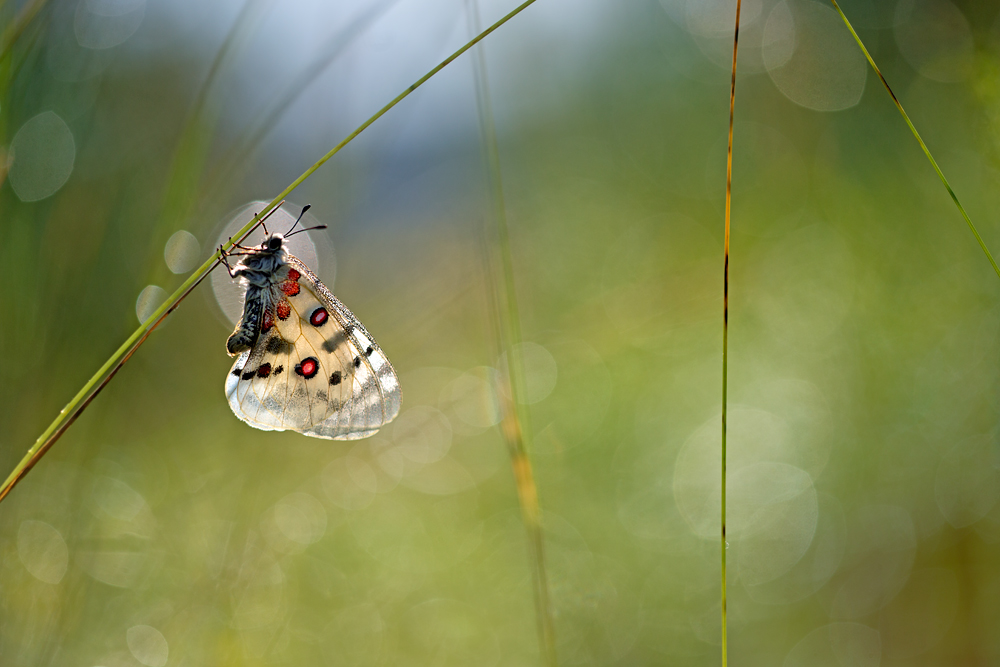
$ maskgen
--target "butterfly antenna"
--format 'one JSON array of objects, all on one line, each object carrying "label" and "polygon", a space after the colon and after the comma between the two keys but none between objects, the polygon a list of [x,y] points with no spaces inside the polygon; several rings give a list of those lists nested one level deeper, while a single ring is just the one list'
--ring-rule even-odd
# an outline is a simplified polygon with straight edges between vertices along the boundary
[{"label": "butterfly antenna", "polygon": [[327,229],[329,225],[323,224],[312,227],[300,229],[292,233],[284,235],[284,239],[299,233],[315,230]]},{"label": "butterfly antenna", "polygon": [[[305,205],[300,213],[299,217],[295,221],[288,231],[284,234],[284,238],[290,236],[295,228],[299,223],[304,215],[311,207],[311,205]],[[304,231],[303,229],[299,231]]]},{"label": "butterfly antenna", "polygon": [[298,219],[284,236],[286,238],[298,233],[316,230],[326,229],[327,225],[323,224],[314,226],[309,228],[304,228],[294,231],[292,231],[299,222],[307,210],[312,206],[306,205],[303,209]]},{"label": "butterfly antenna", "polygon": [[[280,208],[282,207],[285,202],[284,198],[270,211],[262,218],[260,218],[260,224],[264,231],[265,236],[269,236],[266,226],[266,220],[272,215]],[[259,216],[259,211],[255,216],[255,217]]]}]

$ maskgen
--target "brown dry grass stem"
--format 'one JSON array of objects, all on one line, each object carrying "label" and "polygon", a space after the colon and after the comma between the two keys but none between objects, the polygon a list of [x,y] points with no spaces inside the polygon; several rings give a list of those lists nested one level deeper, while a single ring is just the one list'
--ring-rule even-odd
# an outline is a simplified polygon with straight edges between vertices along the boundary
[{"label": "brown dry grass stem", "polygon": [[727,667],[728,654],[727,627],[727,558],[726,521],[727,457],[728,348],[729,271],[730,259],[730,238],[733,138],[738,42],[740,20],[741,0],[737,0],[734,32],[728,136],[724,247],[724,292],[723,317],[722,382],[721,430],[721,505],[720,520],[721,528],[720,549],[721,583],[721,661],[723,667]]},{"label": "brown dry grass stem", "polygon": [[[503,386],[499,388],[501,418],[500,429],[509,453],[522,519],[528,541],[540,652],[544,664],[554,667],[558,665],[554,619],[545,558],[545,543],[541,509],[530,456],[530,426],[528,410],[522,399],[525,395],[524,368],[520,353],[521,331],[508,223],[504,198],[500,161],[485,56],[480,46],[473,54],[477,109],[482,138],[488,189],[493,210],[487,220],[493,223],[484,230],[484,254],[495,341],[495,352],[506,359],[506,368],[500,369]],[[477,0],[467,0],[466,4],[472,33],[480,31]]]}]

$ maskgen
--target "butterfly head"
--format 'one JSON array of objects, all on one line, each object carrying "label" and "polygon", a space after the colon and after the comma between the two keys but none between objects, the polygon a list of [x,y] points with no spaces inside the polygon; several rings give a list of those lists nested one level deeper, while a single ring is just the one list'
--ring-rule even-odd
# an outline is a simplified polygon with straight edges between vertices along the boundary
[{"label": "butterfly head", "polygon": [[277,253],[282,249],[284,242],[284,235],[277,233],[273,233],[261,244],[261,250],[270,253]]},{"label": "butterfly head", "polygon": [[[314,230],[326,229],[327,225],[316,225],[312,227],[296,229],[301,221],[306,212],[310,209],[310,205],[305,205],[300,214],[291,227],[284,234],[276,233],[270,233],[262,244],[260,250],[267,253],[276,254],[281,251],[285,240],[293,235]],[[267,231],[265,226],[265,233]]]}]

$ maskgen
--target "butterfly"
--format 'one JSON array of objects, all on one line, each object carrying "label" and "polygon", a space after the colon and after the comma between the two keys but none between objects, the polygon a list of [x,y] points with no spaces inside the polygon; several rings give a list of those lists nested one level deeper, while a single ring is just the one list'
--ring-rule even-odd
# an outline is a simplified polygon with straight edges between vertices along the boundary
[{"label": "butterfly", "polygon": [[[291,430],[313,437],[332,439],[356,439],[368,437],[397,416],[401,403],[401,390],[396,373],[385,354],[353,313],[346,308],[304,263],[285,249],[286,241],[310,206],[306,206],[286,234],[269,233],[259,247],[238,246],[239,252],[222,252],[222,258],[231,276],[247,285],[242,317],[227,342],[227,353],[237,358],[224,384],[228,401],[237,418],[261,430]],[[241,256],[239,263],[233,268],[226,257]]]}]

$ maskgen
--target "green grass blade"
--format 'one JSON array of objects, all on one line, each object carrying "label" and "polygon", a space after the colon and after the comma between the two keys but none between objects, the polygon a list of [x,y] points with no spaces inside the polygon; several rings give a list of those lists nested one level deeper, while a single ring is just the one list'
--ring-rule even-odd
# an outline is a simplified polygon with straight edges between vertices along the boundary
[{"label": "green grass blade", "polygon": [[216,53],[188,114],[174,153],[165,191],[159,225],[161,231],[183,220],[189,215],[195,201],[198,185],[202,181],[206,158],[209,152],[212,134],[218,122],[219,105],[210,103],[217,82],[220,76],[250,41],[250,35],[254,24],[258,22],[269,4],[264,0],[245,0],[241,10]]},{"label": "green grass blade", "polygon": [[219,165],[206,175],[207,184],[202,189],[204,197],[215,197],[227,182],[232,182],[250,162],[251,155],[288,109],[308,89],[310,84],[317,78],[372,25],[400,2],[400,0],[383,0],[380,4],[371,6],[357,17],[351,23],[327,40],[323,52],[297,75],[289,81],[281,91],[275,94],[270,106],[257,115],[246,134],[227,150],[219,161]]},{"label": "green grass blade", "polygon": [[[217,251],[181,284],[173,294],[122,344],[60,412],[54,420],[37,439],[0,488],[0,501],[5,497],[35,459],[36,454],[65,421],[75,413],[77,408],[95,388],[101,380],[133,347],[150,327],[179,301],[189,288],[204,277],[221,256],[221,252]],[[245,234],[262,218],[273,210],[297,187],[345,146],[378,119],[442,69],[537,0],[527,0],[444,60],[407,88],[342,140],[276,196],[266,207],[233,236],[238,239]],[[224,245],[224,251],[232,247],[232,241]]]},{"label": "green grass blade", "polygon": [[830,0],[889,94],[900,113],[955,204],[962,215],[979,245],[997,274],[1000,278],[1000,268],[953,189],[896,96],[865,46],[863,42],[842,10],[836,0]]},{"label": "green grass blade", "polygon": [[14,44],[27,26],[35,17],[44,6],[48,0],[31,0],[24,5],[15,17],[5,29],[0,34],[0,62],[8,55]]}]

